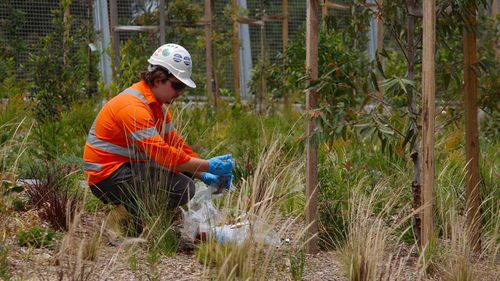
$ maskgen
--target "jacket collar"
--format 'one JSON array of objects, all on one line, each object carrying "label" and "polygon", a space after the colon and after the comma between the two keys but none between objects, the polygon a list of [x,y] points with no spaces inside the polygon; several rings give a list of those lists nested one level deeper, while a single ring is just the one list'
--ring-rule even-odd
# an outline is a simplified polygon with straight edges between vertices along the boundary
[{"label": "jacket collar", "polygon": [[149,105],[150,104],[156,103],[160,105],[161,105],[157,100],[154,95],[149,85],[143,80],[140,81],[136,83],[131,87],[134,88],[140,91],[145,98]]}]

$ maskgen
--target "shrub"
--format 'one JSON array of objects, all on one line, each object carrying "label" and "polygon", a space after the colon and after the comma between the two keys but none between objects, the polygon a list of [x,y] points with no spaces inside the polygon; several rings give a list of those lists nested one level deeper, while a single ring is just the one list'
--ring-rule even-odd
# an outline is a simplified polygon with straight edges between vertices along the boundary
[{"label": "shrub", "polygon": [[16,237],[20,246],[29,247],[39,248],[48,247],[52,247],[54,241],[57,237],[57,232],[50,228],[45,228],[37,226],[27,230],[22,230],[17,233]]},{"label": "shrub", "polygon": [[26,191],[30,199],[30,205],[38,210],[38,213],[41,219],[48,222],[55,230],[67,230],[77,210],[82,193],[79,189],[75,190],[72,187],[76,186],[74,175],[75,171],[75,167],[65,166],[55,161],[45,162],[40,167],[35,164],[31,167],[31,175],[35,180],[26,185]]},{"label": "shrub", "polygon": [[58,119],[63,111],[70,109],[72,102],[76,100],[87,99],[97,92],[97,59],[95,54],[91,53],[87,43],[92,41],[92,32],[87,32],[93,27],[87,22],[82,22],[68,15],[70,11],[70,1],[60,1],[60,8],[53,11],[53,21],[54,31],[37,41],[37,52],[32,54],[29,58],[28,69],[28,78],[34,82],[30,92],[32,98],[37,104],[35,111],[38,118],[47,117],[52,120]]}]

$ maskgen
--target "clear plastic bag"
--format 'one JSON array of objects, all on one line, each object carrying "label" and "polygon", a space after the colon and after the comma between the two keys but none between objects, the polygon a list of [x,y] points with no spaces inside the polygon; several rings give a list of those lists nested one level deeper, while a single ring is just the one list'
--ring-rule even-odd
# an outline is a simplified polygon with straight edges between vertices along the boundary
[{"label": "clear plastic bag", "polygon": [[215,206],[212,200],[215,198],[222,196],[222,194],[213,194],[215,188],[209,187],[202,183],[197,183],[196,188],[196,192],[193,198],[187,203],[187,210],[182,209],[183,213],[183,227],[182,232],[194,241],[200,233],[207,233],[212,226],[222,223],[220,213]]},{"label": "clear plastic bag", "polygon": [[250,233],[253,231],[252,239],[258,240],[268,245],[279,246],[280,240],[277,234],[271,229],[272,227],[259,220],[252,220],[252,224],[247,220],[234,224],[225,224],[223,213],[214,206],[213,199],[223,196],[223,193],[217,194],[216,188],[208,186],[202,183],[197,183],[196,188],[196,192],[193,198],[187,203],[187,210],[183,210],[183,226],[182,231],[184,235],[194,241],[205,240],[210,236],[220,243],[233,243],[237,245],[241,245],[245,241],[250,238]]}]

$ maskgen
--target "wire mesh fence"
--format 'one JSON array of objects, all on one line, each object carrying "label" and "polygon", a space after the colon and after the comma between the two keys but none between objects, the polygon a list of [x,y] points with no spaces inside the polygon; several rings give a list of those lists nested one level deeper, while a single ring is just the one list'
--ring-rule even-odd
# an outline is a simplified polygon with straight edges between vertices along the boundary
[{"label": "wire mesh fence", "polygon": [[[6,57],[14,57],[19,70],[22,70],[28,64],[29,56],[37,52],[38,45],[41,39],[55,30],[53,22],[53,11],[59,8],[59,1],[49,0],[39,0],[35,1],[23,0],[2,0],[0,3],[0,54]],[[74,21],[78,22],[89,23],[92,19],[92,0],[73,0],[70,9],[70,13]],[[26,78],[23,71],[19,71],[18,74],[21,78]]]},{"label": "wire mesh fence", "polygon": [[[2,45],[0,52],[15,57],[20,69],[26,66],[30,54],[36,52],[37,44],[42,38],[54,31],[53,20],[53,11],[59,7],[61,1],[53,0],[40,0],[36,1],[20,0],[4,0],[0,5],[0,38]],[[193,77],[199,86],[196,94],[203,94],[205,87],[205,71],[204,0],[191,1],[177,0],[175,1],[166,1],[166,42],[174,42],[182,45],[189,50],[193,58]],[[266,1],[252,0],[239,0],[238,15],[255,20],[263,20],[264,27],[254,24],[239,24],[248,27],[248,42],[250,62],[246,71],[255,66],[263,59],[266,64],[274,62],[278,53],[283,51],[283,1],[273,0]],[[221,93],[230,95],[233,88],[233,60],[231,55],[232,15],[230,0],[213,0],[213,31],[214,67],[216,79]],[[158,25],[159,0],[116,0],[119,25]],[[148,32],[139,34],[135,32],[120,32],[120,45],[123,50],[130,50],[133,44],[141,44],[142,48],[136,50],[136,55],[141,56],[145,67],[147,58],[160,44],[158,32]],[[300,32],[305,30],[306,10],[306,1],[298,0],[288,0],[288,38],[293,41]],[[70,8],[71,16],[75,19],[91,23],[95,18],[93,6],[98,4],[98,0],[72,0]],[[330,10],[329,15],[339,16],[350,16],[349,11]],[[102,34],[96,34],[95,40],[102,39]],[[245,34],[240,33],[240,41],[244,40]],[[103,55],[110,53],[110,46]],[[19,75],[22,79],[24,72],[19,71]],[[345,3],[349,1],[343,0],[334,2]],[[109,17],[109,0],[107,4]]]}]

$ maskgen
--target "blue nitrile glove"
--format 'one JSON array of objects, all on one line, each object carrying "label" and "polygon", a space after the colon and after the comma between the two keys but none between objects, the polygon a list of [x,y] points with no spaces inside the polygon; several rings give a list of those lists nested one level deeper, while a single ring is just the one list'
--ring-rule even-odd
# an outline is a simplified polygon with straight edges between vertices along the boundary
[{"label": "blue nitrile glove", "polygon": [[215,175],[207,172],[203,172],[201,176],[200,180],[206,184],[206,185],[213,186],[217,187],[219,185],[220,181],[220,176]]},{"label": "blue nitrile glove", "polygon": [[230,174],[234,167],[234,160],[232,160],[232,158],[231,154],[226,154],[228,155],[219,156],[212,158],[208,160],[209,166],[208,173],[214,174],[215,175],[219,175]]},{"label": "blue nitrile glove", "polygon": [[232,181],[235,177],[231,174],[227,174],[222,176],[216,175],[210,173],[204,172],[202,174],[200,179],[207,185],[215,187],[220,187],[218,186],[222,184],[226,189],[230,189]]}]

